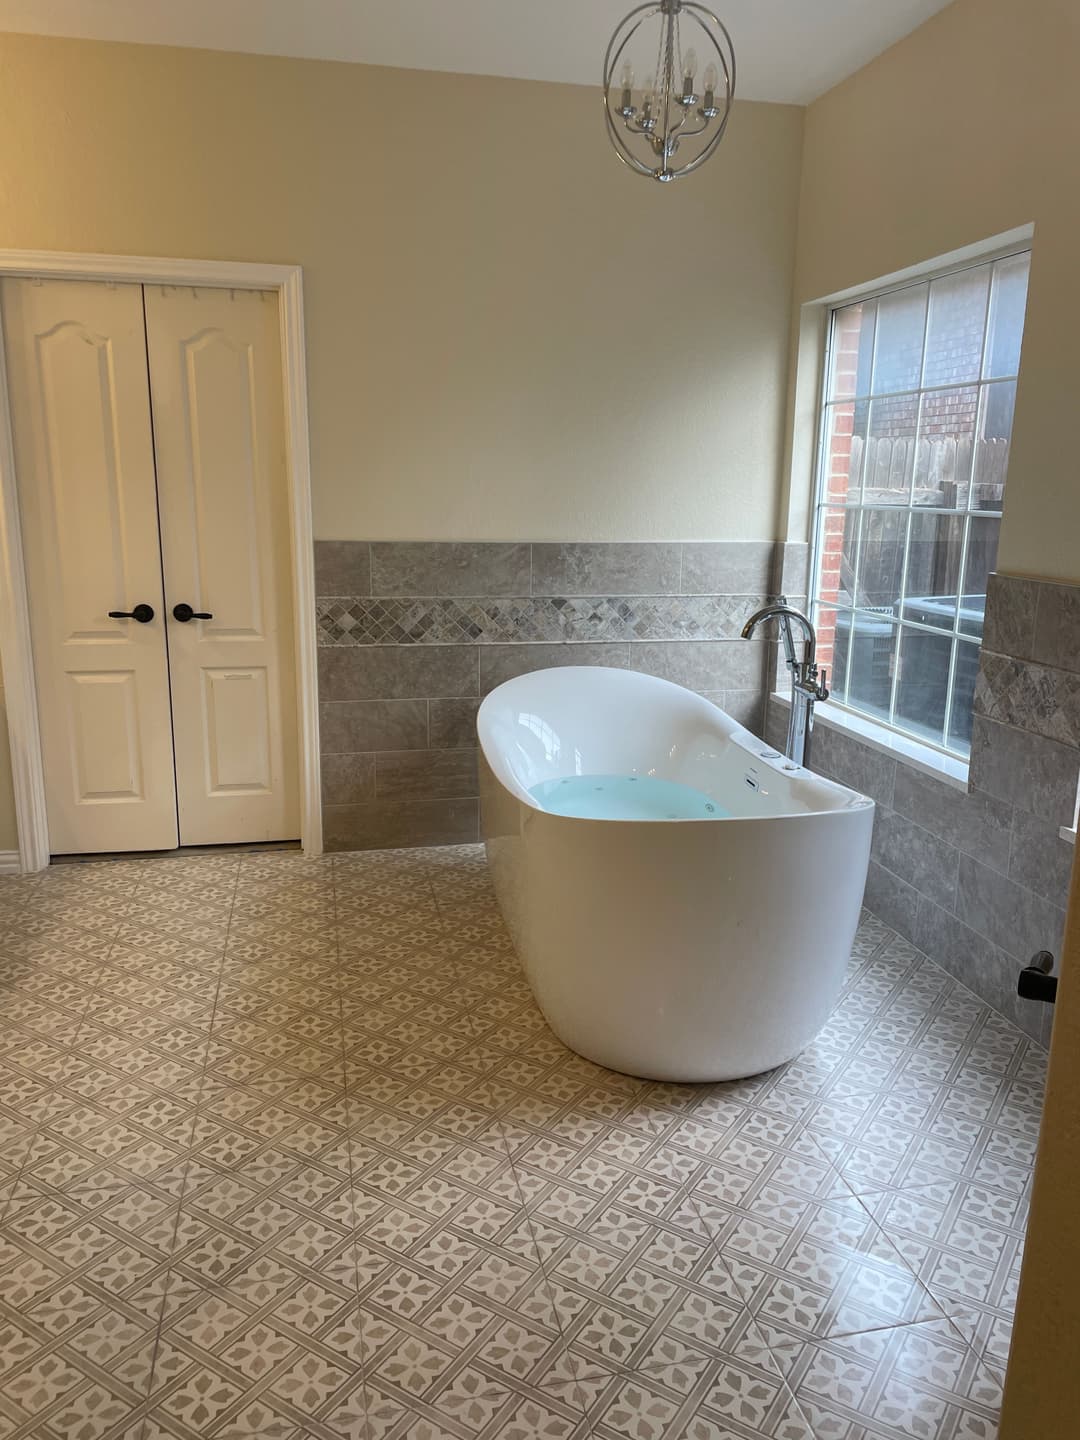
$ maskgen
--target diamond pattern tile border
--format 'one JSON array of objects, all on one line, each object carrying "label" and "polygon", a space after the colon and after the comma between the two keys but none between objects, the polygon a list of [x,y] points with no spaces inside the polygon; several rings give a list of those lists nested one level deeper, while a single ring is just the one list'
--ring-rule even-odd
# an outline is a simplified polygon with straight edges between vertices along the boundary
[{"label": "diamond pattern tile border", "polygon": [[717,596],[544,597],[498,598],[378,598],[326,597],[317,599],[318,643],[322,646],[618,641],[713,640],[737,638],[746,615],[765,602],[762,596]]}]

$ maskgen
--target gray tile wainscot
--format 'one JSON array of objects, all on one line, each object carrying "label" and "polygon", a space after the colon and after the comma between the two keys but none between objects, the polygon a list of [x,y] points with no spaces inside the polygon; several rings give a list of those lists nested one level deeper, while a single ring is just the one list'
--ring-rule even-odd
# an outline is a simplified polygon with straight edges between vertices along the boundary
[{"label": "gray tile wainscot", "polygon": [[476,713],[483,695],[513,676],[557,665],[606,665],[659,675],[704,693],[743,724],[760,733],[767,676],[773,670],[775,643],[740,640],[740,626],[786,576],[805,584],[805,549],[768,542],[522,543],[320,541],[315,544],[325,844],[331,851],[472,842],[478,835]]}]

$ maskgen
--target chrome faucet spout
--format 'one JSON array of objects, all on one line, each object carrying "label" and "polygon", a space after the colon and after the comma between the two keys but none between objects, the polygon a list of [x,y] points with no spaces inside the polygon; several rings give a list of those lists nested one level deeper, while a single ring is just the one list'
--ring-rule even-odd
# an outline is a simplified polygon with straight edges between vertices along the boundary
[{"label": "chrome faucet spout", "polygon": [[[802,612],[784,603],[774,603],[761,608],[749,617],[742,629],[742,638],[751,639],[759,624],[771,619],[780,619],[786,647],[790,637],[790,622],[794,621],[802,627],[807,648],[804,662],[808,668],[816,666],[816,630],[809,618]],[[793,663],[795,658],[792,651],[786,657],[789,665]]]},{"label": "chrome faucet spout", "polygon": [[[808,764],[815,703],[828,699],[825,671],[819,672],[816,660],[816,631],[812,622],[805,614],[786,603],[786,597],[782,597],[758,610],[747,619],[741,631],[743,639],[751,639],[759,625],[774,619],[778,621],[785,652],[785,660],[792,677],[791,706],[786,754],[800,766]],[[802,628],[806,652],[801,660],[797,657],[792,632],[793,622]]]}]

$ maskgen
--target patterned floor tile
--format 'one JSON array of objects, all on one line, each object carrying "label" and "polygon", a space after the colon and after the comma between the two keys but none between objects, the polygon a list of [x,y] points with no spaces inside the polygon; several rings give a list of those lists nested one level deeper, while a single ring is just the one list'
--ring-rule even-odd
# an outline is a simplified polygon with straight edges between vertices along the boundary
[{"label": "patterned floor tile", "polygon": [[867,1422],[871,1433],[934,1440],[938,1435],[993,1436],[1001,1401],[1001,1384],[947,1322],[933,1322],[846,1336],[808,1344],[773,1332],[768,1337],[805,1411],[822,1435],[845,1434],[844,1427]]},{"label": "patterned floor tile", "polygon": [[745,1081],[703,1086],[658,1085],[605,1071],[567,1050],[548,1030],[511,951],[479,846],[307,859],[291,852],[72,865],[0,884],[0,1433],[49,1440],[588,1440],[988,1440],[995,1434],[1045,1077],[1045,1055],[872,916],[862,918],[840,1003],[820,1037],[789,1066]]}]

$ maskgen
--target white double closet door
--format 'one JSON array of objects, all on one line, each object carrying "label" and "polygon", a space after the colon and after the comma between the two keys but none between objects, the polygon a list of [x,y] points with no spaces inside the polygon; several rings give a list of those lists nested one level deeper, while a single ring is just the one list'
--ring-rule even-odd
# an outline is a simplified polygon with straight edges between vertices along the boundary
[{"label": "white double closet door", "polygon": [[90,853],[296,838],[300,830],[290,546],[277,297],[256,292],[6,278],[0,289],[52,853]]}]

